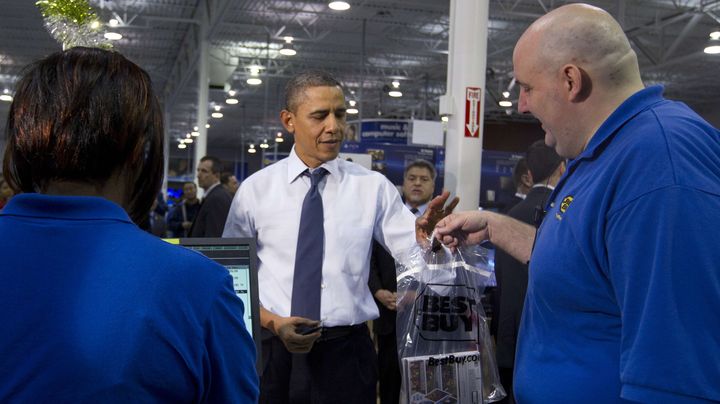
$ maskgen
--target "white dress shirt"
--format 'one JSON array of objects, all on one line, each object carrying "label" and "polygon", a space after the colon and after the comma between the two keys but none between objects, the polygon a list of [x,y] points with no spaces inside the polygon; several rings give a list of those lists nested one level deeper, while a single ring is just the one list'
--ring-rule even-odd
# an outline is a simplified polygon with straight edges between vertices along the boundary
[{"label": "white dress shirt", "polygon": [[[417,211],[413,214],[417,217],[421,217],[425,212],[428,206],[429,202],[427,202],[417,207]],[[412,209],[413,207],[406,202],[405,205],[411,212],[412,214]]]},{"label": "white dress shirt", "polygon": [[[367,285],[372,238],[382,243],[397,260],[415,244],[415,216],[405,207],[395,186],[381,174],[368,170],[357,164],[337,158],[322,165],[329,173],[319,185],[323,203],[325,237],[321,297],[321,319],[324,326],[355,325],[378,317],[378,310]],[[259,171],[243,181],[232,203],[222,237],[257,237],[258,269],[260,303],[266,310],[284,317],[290,316],[295,257],[301,211],[304,198],[310,187],[310,179],[302,174],[307,168],[293,149],[289,157]]]}]

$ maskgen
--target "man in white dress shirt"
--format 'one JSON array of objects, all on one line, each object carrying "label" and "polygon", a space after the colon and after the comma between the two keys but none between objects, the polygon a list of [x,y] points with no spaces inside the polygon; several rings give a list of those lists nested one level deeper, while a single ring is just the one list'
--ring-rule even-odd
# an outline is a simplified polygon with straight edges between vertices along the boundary
[{"label": "man in white dress shirt", "polygon": [[[377,374],[376,354],[365,322],[378,317],[378,310],[367,285],[372,239],[377,240],[398,258],[416,242],[414,215],[405,207],[395,186],[382,175],[337,158],[345,129],[345,99],[339,82],[325,72],[311,71],[295,76],[286,86],[286,106],[279,116],[286,130],[294,135],[295,143],[289,157],[259,171],[244,181],[234,198],[223,237],[257,237],[259,268],[260,317],[263,330],[261,386],[260,403],[374,403]],[[309,238],[318,239],[322,271],[318,291],[320,298],[318,319],[292,315],[298,293],[306,293],[309,301],[313,291],[292,290],[305,261],[295,253]],[[307,199],[314,187],[321,196],[322,221],[298,238]],[[418,220],[418,233],[423,233],[456,205],[456,201],[443,208],[449,194],[445,193],[432,201],[425,216]],[[322,226],[325,235],[314,236],[317,226]]]}]

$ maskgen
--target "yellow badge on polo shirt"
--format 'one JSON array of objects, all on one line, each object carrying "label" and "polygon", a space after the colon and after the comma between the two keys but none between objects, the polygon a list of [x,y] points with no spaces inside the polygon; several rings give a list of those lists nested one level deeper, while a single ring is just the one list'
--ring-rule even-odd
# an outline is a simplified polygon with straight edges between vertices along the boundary
[{"label": "yellow badge on polo shirt", "polygon": [[567,210],[574,199],[574,197],[570,195],[563,198],[563,199],[560,205],[559,211],[557,212],[555,216],[557,220],[562,220],[562,218],[564,214]]}]

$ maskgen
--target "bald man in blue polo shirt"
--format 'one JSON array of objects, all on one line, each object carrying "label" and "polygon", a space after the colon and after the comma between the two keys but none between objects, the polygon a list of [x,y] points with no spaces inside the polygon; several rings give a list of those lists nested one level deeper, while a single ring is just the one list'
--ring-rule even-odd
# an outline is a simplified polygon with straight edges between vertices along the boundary
[{"label": "bald man in blue polo shirt", "polygon": [[528,286],[515,363],[515,396],[520,403],[699,403],[720,401],[720,231],[720,133],[685,105],[663,99],[661,86],[643,87],[636,56],[619,24],[605,11],[588,5],[574,4],[555,9],[532,24],[517,43],[514,53],[514,73],[520,88],[519,110],[537,116],[546,132],[545,142],[569,160],[566,172],[550,196],[546,215],[539,229],[491,212],[468,212],[452,215],[439,223],[435,232],[445,244],[474,243],[488,239],[524,263],[530,261]]}]

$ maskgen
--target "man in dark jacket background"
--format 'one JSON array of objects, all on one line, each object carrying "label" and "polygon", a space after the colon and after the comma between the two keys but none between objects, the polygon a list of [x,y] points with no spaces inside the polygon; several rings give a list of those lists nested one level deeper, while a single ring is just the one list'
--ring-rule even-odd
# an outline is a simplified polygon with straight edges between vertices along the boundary
[{"label": "man in dark jacket background", "polygon": [[197,169],[197,178],[199,186],[203,189],[205,193],[200,207],[190,232],[190,237],[221,237],[233,197],[220,183],[220,178],[223,168],[221,161],[217,158],[212,156],[206,156],[201,159]]},{"label": "man in dark jacket background", "polygon": [[[512,379],[517,336],[528,283],[528,265],[516,260],[501,250],[496,249],[495,267],[498,283],[499,305],[498,312],[494,314],[498,318],[497,341],[497,348],[496,355],[502,384],[509,395],[500,403],[515,403],[512,391]],[[533,184],[524,200],[515,205],[507,214],[516,219],[532,225],[538,225],[542,219],[542,213],[548,197],[565,170],[564,160],[550,147],[544,144],[543,139],[532,143],[527,152],[527,165]]]}]

